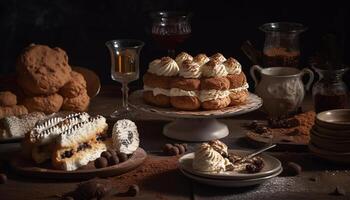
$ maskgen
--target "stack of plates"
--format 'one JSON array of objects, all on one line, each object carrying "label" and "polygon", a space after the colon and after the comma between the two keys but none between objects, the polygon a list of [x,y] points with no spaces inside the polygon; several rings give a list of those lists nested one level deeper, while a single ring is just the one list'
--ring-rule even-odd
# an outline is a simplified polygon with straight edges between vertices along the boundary
[{"label": "stack of plates", "polygon": [[322,112],[316,115],[315,124],[311,130],[310,135],[310,141],[309,146],[310,150],[318,156],[326,159],[338,162],[350,163],[350,109],[340,109],[336,110],[331,110]]},{"label": "stack of plates", "polygon": [[[280,160],[266,154],[259,155],[263,158],[265,164],[263,168],[260,172],[251,174],[240,173],[234,172],[222,172],[218,173],[208,172],[202,172],[194,170],[192,166],[193,161],[194,157],[194,153],[190,153],[183,156],[179,159],[179,166],[180,170],[184,175],[193,180],[197,182],[209,185],[224,187],[242,187],[256,185],[260,184],[267,180],[277,176],[283,171]],[[242,156],[246,155],[251,152],[246,151],[236,150],[230,150],[236,154]]]}]

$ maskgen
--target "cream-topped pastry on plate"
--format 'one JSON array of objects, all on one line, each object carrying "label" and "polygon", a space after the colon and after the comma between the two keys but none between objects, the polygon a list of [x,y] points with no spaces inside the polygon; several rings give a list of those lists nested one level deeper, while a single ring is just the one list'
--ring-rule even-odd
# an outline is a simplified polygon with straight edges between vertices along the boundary
[{"label": "cream-topped pastry on plate", "polygon": [[172,106],[178,109],[183,110],[195,110],[199,109],[201,104],[198,96],[200,87],[200,82],[199,78],[201,77],[201,70],[199,64],[190,60],[185,60],[180,67],[179,73],[179,77],[173,80],[170,84],[171,89],[170,90],[170,101]]},{"label": "cream-topped pastry on plate", "polygon": [[186,60],[191,60],[192,62],[193,58],[193,57],[187,53],[186,52],[182,52],[176,56],[175,60],[179,67],[181,67],[182,63]]},{"label": "cream-topped pastry on plate", "polygon": [[201,105],[203,109],[208,110],[214,110],[221,109],[226,107],[230,104],[229,91],[230,84],[228,79],[226,77],[228,73],[224,65],[217,60],[212,59],[204,65],[203,64],[202,70],[201,89],[200,93],[199,98],[202,104]]},{"label": "cream-topped pastry on plate", "polygon": [[164,57],[153,61],[149,65],[148,72],[143,76],[144,86],[144,90],[143,97],[146,102],[156,106],[165,107],[170,107],[170,84],[173,80],[178,74],[179,70],[178,64],[170,57]]},{"label": "cream-topped pastry on plate", "polygon": [[230,93],[230,97],[231,101],[230,105],[234,106],[235,105],[239,105],[245,102],[248,97],[248,90],[249,86],[246,80],[246,77],[242,70],[241,64],[235,59],[233,58],[229,58],[222,64],[224,64],[228,73],[227,78],[230,82],[230,90],[229,88]]}]

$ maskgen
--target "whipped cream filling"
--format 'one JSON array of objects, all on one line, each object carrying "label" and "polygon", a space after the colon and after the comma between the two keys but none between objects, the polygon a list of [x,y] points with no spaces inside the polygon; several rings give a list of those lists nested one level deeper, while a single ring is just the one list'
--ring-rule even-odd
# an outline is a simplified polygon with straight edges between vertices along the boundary
[{"label": "whipped cream filling", "polygon": [[247,90],[249,88],[249,84],[247,83],[246,83],[242,86],[237,88],[229,89],[230,93],[235,93],[240,92],[244,90]]},{"label": "whipped cream filling", "polygon": [[170,96],[170,90],[168,89],[158,88],[154,88],[144,85],[144,91],[152,91],[154,96],[160,95],[161,94],[166,96]]},{"label": "whipped cream filling", "polygon": [[228,90],[202,90],[201,92],[200,90],[199,100],[202,102],[213,100],[224,98],[229,96],[230,95],[230,91]]},{"label": "whipped cream filling", "polygon": [[198,95],[198,91],[188,91],[177,88],[171,88],[170,91],[170,96],[184,96],[197,97]]}]

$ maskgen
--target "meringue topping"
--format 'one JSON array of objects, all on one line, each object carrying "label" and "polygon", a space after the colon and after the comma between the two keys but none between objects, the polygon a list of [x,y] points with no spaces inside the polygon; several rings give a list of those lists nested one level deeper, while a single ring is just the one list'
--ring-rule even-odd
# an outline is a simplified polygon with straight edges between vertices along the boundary
[{"label": "meringue topping", "polygon": [[242,70],[241,68],[241,64],[235,59],[231,57],[229,58],[223,63],[225,66],[228,73],[229,74],[240,74]]},{"label": "meringue topping", "polygon": [[179,71],[179,76],[183,77],[184,78],[199,78],[201,76],[201,72],[200,65],[195,62],[194,62],[191,60],[185,60],[182,64]]},{"label": "meringue topping", "polygon": [[164,57],[159,60],[158,58],[150,63],[149,66],[148,72],[155,74],[159,76],[175,76],[178,74],[179,68],[177,64],[172,58],[168,57]]},{"label": "meringue topping", "polygon": [[202,71],[202,75],[205,77],[222,77],[227,76],[228,73],[224,65],[217,60],[214,60],[212,59],[204,65],[203,64]]},{"label": "meringue topping", "polygon": [[220,61],[218,62],[222,63],[226,61],[226,59],[221,53],[217,53],[213,55],[210,57],[210,59]]},{"label": "meringue topping", "polygon": [[220,172],[225,171],[226,167],[226,162],[225,158],[216,151],[207,143],[204,143],[200,145],[200,146],[195,152],[195,156],[192,165],[195,170],[206,172]]},{"label": "meringue topping", "polygon": [[185,60],[193,60],[193,57],[187,53],[186,52],[182,52],[176,56],[175,60],[179,67],[180,67]]},{"label": "meringue topping", "polygon": [[209,57],[208,57],[204,54],[198,54],[198,55],[194,57],[193,61],[197,63],[201,66],[202,66],[210,60]]}]

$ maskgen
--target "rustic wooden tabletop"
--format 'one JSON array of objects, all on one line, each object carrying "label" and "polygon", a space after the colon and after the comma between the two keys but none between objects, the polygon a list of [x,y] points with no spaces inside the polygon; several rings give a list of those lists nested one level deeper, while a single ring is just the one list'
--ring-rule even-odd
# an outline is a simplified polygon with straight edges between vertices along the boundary
[{"label": "rustic wooden tabletop", "polygon": [[[167,142],[176,142],[162,135],[162,127],[172,119],[149,114],[136,112],[134,120],[138,127],[141,138],[141,147],[147,151],[149,156],[144,165],[120,177],[112,177],[105,179],[122,191],[129,183],[138,183],[140,187],[140,194],[134,199],[194,199],[198,200],[213,199],[307,199],[350,199],[350,194],[334,196],[330,194],[338,187],[350,192],[350,166],[339,165],[328,162],[313,156],[306,147],[297,148],[287,147],[274,149],[270,154],[280,159],[284,165],[287,161],[293,161],[301,165],[303,169],[301,175],[290,177],[282,174],[258,186],[243,188],[220,188],[196,183],[184,177],[178,169],[176,163],[177,157],[156,155]],[[69,181],[47,180],[22,177],[13,172],[8,165],[8,161],[21,146],[17,143],[0,144],[0,159],[4,165],[4,169],[9,179],[6,184],[0,184],[0,200],[25,199],[58,199],[57,195],[66,193],[75,189],[79,181]],[[260,111],[256,111],[240,116],[220,119],[220,121],[228,125],[231,134],[222,140],[232,149],[252,149],[257,148],[244,138],[245,130],[242,125],[252,120],[262,119],[266,116]],[[104,86],[99,95],[92,100],[89,113],[96,114],[109,115],[117,105],[120,105],[119,90],[116,86]],[[304,110],[312,109],[311,101],[307,98],[302,106]],[[197,143],[189,143],[190,152],[196,147]],[[132,197],[118,197],[114,196],[109,199],[128,199]]]}]

